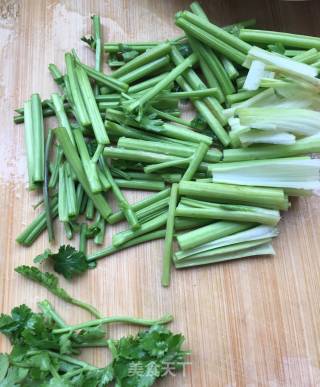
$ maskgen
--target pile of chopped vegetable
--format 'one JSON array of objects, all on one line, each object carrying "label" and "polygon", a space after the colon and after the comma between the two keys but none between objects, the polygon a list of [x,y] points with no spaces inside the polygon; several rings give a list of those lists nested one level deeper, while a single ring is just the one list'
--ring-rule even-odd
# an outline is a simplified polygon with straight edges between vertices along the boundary
[{"label": "pile of chopped vegetable", "polygon": [[[85,65],[74,51],[66,53],[64,72],[51,63],[49,69],[61,92],[53,93],[49,99],[43,101],[38,94],[33,94],[17,112],[15,123],[24,122],[30,190],[43,189],[43,211],[16,239],[21,244],[29,247],[46,228],[51,242],[54,238],[53,219],[57,217],[63,223],[67,237],[71,239],[76,232],[80,234],[79,252],[69,246],[56,253],[48,251],[38,261],[48,258],[53,261],[55,270],[69,278],[90,268],[101,258],[135,245],[157,239],[164,239],[162,285],[169,286],[171,265],[179,269],[257,255],[275,254],[271,242],[278,234],[277,225],[281,217],[280,212],[290,209],[290,197],[310,195],[320,187],[319,177],[320,161],[309,156],[320,151],[320,81],[318,77],[320,66],[320,38],[276,32],[250,29],[256,21],[249,20],[221,28],[211,22],[199,4],[192,3],[189,11],[178,12],[174,21],[184,35],[161,42],[113,43],[103,41],[99,16],[92,16],[93,35],[82,39],[95,51],[95,68]],[[106,227],[124,220],[128,225],[126,230],[113,235],[111,245],[87,255],[87,240],[92,238],[97,245],[103,245]],[[137,203],[129,204],[122,189],[135,189],[158,192]],[[44,117],[56,116],[58,126],[45,132]],[[185,103],[190,103],[195,113],[190,121],[183,114]],[[107,75],[103,69],[104,52],[108,54],[107,60],[112,72]],[[119,211],[113,212],[108,202],[112,195],[116,200]],[[176,239],[178,248],[173,248]]]},{"label": "pile of chopped vegetable", "polygon": [[[38,303],[41,313],[36,313],[24,304],[13,308],[10,315],[0,314],[0,332],[10,340],[12,347],[10,354],[0,354],[0,385],[4,387],[21,386],[52,386],[56,387],[87,386],[97,387],[108,386],[126,386],[147,387],[151,386],[159,379],[185,369],[189,363],[186,359],[190,352],[180,349],[185,339],[181,334],[175,334],[163,326],[173,320],[172,316],[168,315],[155,320],[122,316],[112,316],[104,317],[92,306],[72,297],[63,289],[59,287],[58,277],[50,273],[44,273],[33,267],[21,266],[15,270],[25,277],[38,283],[63,300],[86,310],[97,318],[77,325],[68,325],[47,299]],[[99,348],[109,349],[112,356],[112,361],[104,367],[97,367],[76,358],[86,348]],[[122,323],[148,327],[146,331],[141,331],[135,336],[122,337],[119,341],[108,337],[109,324]]]}]

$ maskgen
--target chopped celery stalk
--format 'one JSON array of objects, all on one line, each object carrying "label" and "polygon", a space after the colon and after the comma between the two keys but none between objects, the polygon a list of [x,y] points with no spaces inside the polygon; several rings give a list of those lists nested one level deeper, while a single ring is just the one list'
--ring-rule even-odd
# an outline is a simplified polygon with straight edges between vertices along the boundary
[{"label": "chopped celery stalk", "polygon": [[69,219],[68,212],[67,191],[66,183],[65,168],[65,163],[59,167],[59,187],[58,204],[58,208],[59,220],[62,222],[67,222]]},{"label": "chopped celery stalk", "polygon": [[77,113],[77,117],[80,123],[85,127],[90,125],[90,121],[82,95],[80,90],[79,83],[75,71],[74,56],[70,53],[65,53],[65,59],[67,71],[67,75],[70,86],[70,90],[72,98],[72,102],[73,102]]},{"label": "chopped celery stalk", "polygon": [[320,84],[320,80],[316,78],[318,73],[317,69],[309,65],[302,63],[296,61],[290,58],[273,53],[267,51],[257,47],[252,47],[249,52],[244,65],[245,67],[249,67],[253,60],[257,59],[270,66],[274,66],[277,71],[295,78],[300,79],[318,87]]},{"label": "chopped celery stalk", "polygon": [[[169,56],[167,55],[162,57],[161,57],[140,67],[135,69],[128,73],[120,77],[119,80],[128,84],[131,84],[136,81],[144,78],[148,76],[149,75],[153,74],[162,69],[164,69],[169,65],[170,61]],[[145,91],[150,89],[145,89],[141,91]]]},{"label": "chopped celery stalk", "polygon": [[178,17],[176,20],[176,25],[185,31],[188,35],[192,36],[208,46],[212,48],[232,61],[236,62],[241,66],[245,60],[245,54],[229,45],[212,35],[207,33],[205,30],[188,21],[182,17]]},{"label": "chopped celery stalk", "polygon": [[242,231],[246,230],[253,227],[255,225],[252,223],[242,223],[223,221],[220,221],[213,223],[179,235],[177,236],[177,240],[179,245],[182,250],[187,250],[192,249],[201,245],[236,233]]},{"label": "chopped celery stalk", "polygon": [[43,190],[44,204],[46,215],[46,223],[48,232],[48,236],[49,242],[50,242],[54,241],[55,237],[54,232],[51,211],[51,204],[50,206],[51,201],[49,187],[49,175],[50,153],[52,142],[53,137],[52,132],[53,131],[49,130],[46,142],[45,149],[45,164],[44,179]]},{"label": "chopped celery stalk", "polygon": [[148,180],[131,180],[119,179],[115,179],[115,181],[120,188],[132,189],[136,189],[148,191],[161,191],[165,189],[165,185],[164,182],[160,181]]},{"label": "chopped celery stalk", "polygon": [[262,90],[258,90],[254,91],[239,91],[238,93],[229,95],[226,96],[226,99],[229,105],[232,105],[246,100],[262,92],[260,91]]},{"label": "chopped celery stalk", "polygon": [[[134,211],[138,212],[138,211],[143,209],[166,198],[170,195],[170,189],[168,188],[156,194],[148,196],[148,197],[142,200],[131,205],[131,207]],[[120,211],[113,213],[108,219],[108,223],[113,224],[114,224],[124,219],[124,214]]]},{"label": "chopped celery stalk", "polygon": [[289,133],[283,132],[271,132],[267,130],[266,131],[262,130],[251,130],[246,132],[239,135],[239,139],[242,145],[246,146],[257,143],[270,144],[279,144],[290,145],[295,143],[296,139],[294,135]]},{"label": "chopped celery stalk", "polygon": [[261,79],[263,78],[267,78],[266,75],[266,69],[265,71],[266,66],[265,63],[264,63],[259,60],[253,60],[250,66],[250,68],[243,86],[243,89],[249,91],[256,91],[260,87]]},{"label": "chopped celery stalk", "polygon": [[183,11],[182,13],[178,13],[177,16],[179,18],[183,18],[187,21],[206,31],[208,35],[211,35],[222,42],[245,54],[247,54],[251,47],[251,45],[247,43],[212,23],[200,16],[194,14],[188,11]]},{"label": "chopped celery stalk", "polygon": [[174,225],[175,213],[178,197],[178,185],[173,183],[171,191],[169,202],[169,208],[167,214],[167,219],[165,239],[164,248],[163,262],[162,269],[162,278],[161,280],[162,286],[166,287],[169,286],[170,280],[171,266],[173,250]]},{"label": "chopped celery stalk", "polygon": [[235,163],[223,163],[216,167],[214,165],[210,167],[213,175],[213,181],[220,183],[234,184],[255,186],[306,189],[316,190],[320,188],[319,174],[320,172],[320,159],[299,158],[289,158],[262,160],[234,162]]},{"label": "chopped celery stalk", "polygon": [[101,117],[88,77],[85,71],[81,66],[77,66],[75,70],[78,80],[81,92],[90,120],[96,139],[99,144],[108,144],[109,140]]},{"label": "chopped celery stalk", "polygon": [[182,177],[181,181],[185,181],[192,180],[195,174],[200,166],[201,162],[203,161],[208,150],[208,145],[203,143],[200,143],[198,147],[194,150],[194,154],[190,157],[190,161],[189,165],[187,169]]},{"label": "chopped celery stalk", "polygon": [[68,218],[70,219],[74,218],[77,214],[77,200],[74,182],[72,178],[71,173],[70,165],[67,163],[65,163],[65,180],[66,192],[67,206]]},{"label": "chopped celery stalk", "polygon": [[183,198],[177,208],[176,213],[177,216],[204,219],[213,219],[237,221],[245,221],[259,223],[274,226],[280,221],[280,215],[279,211],[262,208],[258,207],[238,205],[222,204],[198,201],[191,199]]},{"label": "chopped celery stalk", "polygon": [[295,144],[289,145],[274,145],[254,146],[244,149],[228,149],[224,150],[223,155],[223,162],[227,163],[237,161],[255,160],[272,159],[283,157],[300,156],[307,155],[311,153],[320,153],[320,136],[315,135],[308,137],[296,141]]},{"label": "chopped celery stalk", "polygon": [[166,212],[161,215],[145,223],[143,223],[139,229],[134,231],[135,230],[126,230],[114,235],[112,239],[112,242],[113,246],[118,247],[131,240],[135,238],[156,230],[162,227],[166,223],[168,215],[168,212]]},{"label": "chopped celery stalk", "polygon": [[56,65],[54,64],[50,64],[49,63],[48,68],[55,82],[59,85],[63,84],[64,80],[63,79],[63,75]]},{"label": "chopped celery stalk", "polygon": [[213,222],[211,220],[203,219],[197,219],[180,217],[176,217],[175,220],[175,230],[177,231],[181,231],[196,228],[206,225]]},{"label": "chopped celery stalk", "polygon": [[66,159],[68,160],[73,171],[86,192],[89,198],[91,198],[96,208],[104,219],[107,219],[112,212],[112,211],[106,200],[102,194],[98,193],[93,193],[91,189],[86,175],[76,149],[72,143],[67,133],[66,129],[62,128],[57,128],[53,130],[57,138],[60,145],[64,152]]},{"label": "chopped celery stalk", "polygon": [[44,154],[45,150],[44,139],[44,126],[41,101],[39,94],[32,94],[31,99],[32,121],[33,142],[34,162],[34,170],[33,179],[35,183],[43,182],[44,178]]},{"label": "chopped celery stalk", "polygon": [[51,176],[49,182],[49,188],[54,188],[56,185],[58,181],[59,167],[63,158],[63,152],[60,146],[57,146],[54,162],[53,164],[53,168],[51,172]]},{"label": "chopped celery stalk", "polygon": [[150,62],[163,56],[168,54],[171,50],[171,43],[163,43],[143,53],[112,73],[112,77],[118,78]]},{"label": "chopped celery stalk", "polygon": [[258,206],[266,208],[283,210],[287,210],[289,206],[288,199],[282,189],[241,186],[237,185],[216,183],[209,183],[189,182],[179,182],[179,194],[183,196],[207,200],[220,203],[240,204]]},{"label": "chopped celery stalk", "polygon": [[[188,157],[193,155],[195,149],[190,149],[190,145],[175,144],[171,143],[162,143],[153,141],[149,141],[137,140],[131,138],[121,137],[118,141],[117,145],[121,148],[140,150],[152,151],[156,150],[159,152],[178,157]],[[221,152],[217,149],[210,149],[204,157],[204,161],[211,162],[216,162],[220,161],[222,156]]]},{"label": "chopped celery stalk", "polygon": [[191,160],[191,156],[187,158],[181,158],[169,161],[161,162],[163,163],[152,164],[145,167],[144,168],[144,172],[147,174],[153,173],[158,171],[162,169],[166,169],[172,167],[179,167],[183,168],[189,164]]},{"label": "chopped celery stalk", "polygon": [[189,37],[189,41],[194,52],[197,52],[199,56],[203,57],[203,58],[211,70],[218,81],[221,89],[225,95],[231,94],[235,92],[235,89],[225,70],[220,61],[212,49],[206,47],[202,43],[191,37]]},{"label": "chopped celery stalk", "polygon": [[191,258],[195,255],[216,249],[221,247],[228,246],[237,245],[240,243],[248,241],[259,241],[272,238],[278,236],[279,234],[278,228],[264,225],[260,225],[234,234],[216,240],[199,246],[193,249],[181,251],[177,251],[174,256],[175,261],[180,261]]},{"label": "chopped celery stalk", "polygon": [[166,73],[163,73],[136,84],[129,87],[128,91],[128,94],[133,94],[149,88],[155,85],[167,75],[168,75],[168,72],[164,72]]},{"label": "chopped celery stalk", "polygon": [[167,209],[169,200],[168,197],[166,197],[142,208],[136,212],[137,217],[141,223],[144,223],[146,218],[148,218],[158,212]]},{"label": "chopped celery stalk", "polygon": [[[46,217],[46,212],[45,210],[39,214],[25,229],[22,233],[20,233],[16,239],[18,243],[24,246],[31,246],[41,233],[45,230],[47,226]],[[55,196],[51,201],[50,205],[51,207],[51,212],[52,220],[58,216],[58,198]]]},{"label": "chopped celery stalk", "polygon": [[112,77],[105,74],[100,70],[95,69],[89,66],[82,63],[78,63],[86,72],[89,77],[93,79],[100,84],[106,86],[111,89],[115,90],[119,92],[127,92],[129,87],[129,85],[123,81],[113,78]]},{"label": "chopped celery stalk", "polygon": [[[243,244],[241,249],[239,245],[237,249],[225,249],[220,255],[218,254],[210,257],[198,258],[187,260],[180,263],[175,263],[175,268],[179,269],[215,263],[254,256],[267,255],[274,255],[275,253],[270,242],[266,242],[262,244],[255,242],[249,243]],[[233,251],[226,251],[231,250]]]},{"label": "chopped celery stalk", "polygon": [[270,44],[281,43],[287,47],[291,47],[307,49],[315,48],[319,50],[320,48],[320,38],[311,36],[271,31],[262,30],[246,29],[240,29],[240,39],[252,43],[261,43]]},{"label": "chopped celery stalk", "polygon": [[100,164],[102,169],[108,180],[111,185],[111,188],[116,199],[119,207],[124,214],[128,222],[132,229],[132,230],[136,230],[140,228],[140,225],[136,215],[123,194],[119,188],[119,184],[113,178],[109,168],[103,157],[104,156],[100,156]]},{"label": "chopped celery stalk", "polygon": [[32,105],[31,100],[27,100],[24,105],[24,116],[25,128],[24,135],[27,154],[28,177],[28,182],[29,190],[35,189],[34,176],[35,160],[35,156],[33,147],[34,143],[34,138],[32,118]]},{"label": "chopped celery stalk", "polygon": [[128,105],[128,112],[132,112],[139,108],[139,109],[143,108],[146,103],[150,101],[186,70],[191,67],[198,61],[197,55],[193,54],[188,57],[180,64],[172,70],[169,73],[166,77],[161,80],[148,91],[147,91],[136,100]]},{"label": "chopped celery stalk", "polygon": [[231,61],[223,56],[222,55],[221,60],[222,64],[224,68],[230,79],[230,80],[234,81],[235,80],[239,77],[239,73],[238,71]]},{"label": "chopped celery stalk", "polygon": [[67,116],[65,111],[62,97],[57,93],[52,93],[51,98],[53,105],[54,110],[57,117],[58,123],[60,127],[64,127],[67,131],[71,141],[74,145],[74,140],[71,127]]},{"label": "chopped celery stalk", "polygon": [[92,192],[97,193],[102,191],[102,187],[97,171],[97,167],[96,163],[92,162],[81,130],[79,129],[74,129],[73,133],[82,164],[84,170]]}]

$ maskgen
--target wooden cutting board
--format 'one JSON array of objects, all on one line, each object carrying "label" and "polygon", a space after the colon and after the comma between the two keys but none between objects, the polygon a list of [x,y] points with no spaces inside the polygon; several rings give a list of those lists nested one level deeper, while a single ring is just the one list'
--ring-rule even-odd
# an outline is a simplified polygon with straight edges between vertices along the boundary
[{"label": "wooden cutting board", "polygon": [[[186,347],[192,349],[192,355],[184,375],[169,377],[159,385],[168,386],[238,386],[320,386],[319,354],[320,348],[320,242],[319,199],[315,198],[294,200],[291,210],[284,215],[280,226],[281,234],[275,243],[276,256],[255,258],[173,273],[171,287],[165,290],[159,285],[163,242],[157,241],[125,251],[101,261],[96,269],[72,283],[62,282],[72,294],[93,304],[107,315],[127,315],[155,317],[172,312],[176,318],[170,328],[184,332],[187,339]],[[31,264],[34,256],[49,246],[45,235],[30,248],[19,247],[15,242],[15,237],[38,212],[31,207],[38,201],[38,196],[26,190],[26,164],[22,126],[12,124],[13,109],[22,105],[32,92],[39,92],[42,97],[48,97],[56,88],[47,70],[47,65],[51,62],[63,67],[65,51],[75,48],[84,62],[93,63],[93,56],[79,38],[90,31],[90,15],[96,13],[101,15],[104,28],[104,37],[112,41],[159,40],[179,35],[173,23],[174,13],[188,6],[188,0],[117,0],[111,1],[0,0],[0,77],[1,115],[0,252],[0,311],[8,313],[14,305],[25,303],[36,309],[36,302],[48,297],[70,324],[91,318],[86,313],[59,301],[38,286],[18,277],[13,268],[20,264]],[[225,24],[256,16],[260,27],[295,32],[319,34],[320,5],[315,1],[295,2],[272,0],[257,1],[213,0],[204,5],[215,22]],[[101,366],[107,362],[107,350],[86,350],[82,358]],[[113,325],[111,333],[114,337],[133,332],[134,328]],[[128,192],[127,196],[132,203],[142,198],[142,192]],[[0,352],[8,351],[10,347],[3,335],[0,339]],[[62,228],[55,226],[59,244],[64,240]],[[116,228],[108,227],[106,242],[108,245]]]}]

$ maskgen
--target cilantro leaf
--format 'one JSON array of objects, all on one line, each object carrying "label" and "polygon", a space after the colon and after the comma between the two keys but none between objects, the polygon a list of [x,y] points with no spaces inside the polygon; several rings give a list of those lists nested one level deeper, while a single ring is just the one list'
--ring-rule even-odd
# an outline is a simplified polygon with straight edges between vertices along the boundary
[{"label": "cilantro leaf", "polygon": [[48,289],[52,293],[66,302],[73,303],[73,299],[63,288],[59,287],[59,279],[54,274],[47,272],[41,272],[37,267],[31,267],[23,265],[15,268],[15,271],[25,277],[33,281],[38,283]]},{"label": "cilantro leaf", "polygon": [[87,271],[89,267],[86,257],[84,253],[77,250],[73,247],[69,245],[62,245],[57,253],[54,253],[47,249],[43,254],[37,256],[34,261],[36,263],[42,262],[47,259],[52,260],[54,269],[57,273],[62,274],[65,278],[70,279]]}]

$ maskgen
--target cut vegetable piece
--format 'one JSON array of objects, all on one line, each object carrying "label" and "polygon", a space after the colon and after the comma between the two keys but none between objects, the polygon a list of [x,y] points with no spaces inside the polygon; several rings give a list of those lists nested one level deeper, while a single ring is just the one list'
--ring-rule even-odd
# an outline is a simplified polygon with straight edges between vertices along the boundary
[{"label": "cut vegetable piece", "polygon": [[189,197],[203,199],[219,203],[242,204],[258,206],[274,209],[287,210],[289,206],[288,199],[282,189],[241,186],[237,185],[216,183],[183,182],[182,182],[179,182],[179,194]]},{"label": "cut vegetable piece", "polygon": [[45,150],[44,139],[44,124],[43,120],[41,100],[39,94],[32,94],[31,99],[32,121],[32,127],[34,146],[33,150],[34,154],[34,170],[33,179],[35,183],[42,183],[44,180],[44,154]]},{"label": "cut vegetable piece", "polygon": [[312,159],[301,157],[303,158],[290,158],[249,161],[245,161],[233,163],[223,163],[216,167],[214,166],[210,167],[213,175],[213,182],[255,186],[306,189],[316,190],[320,188],[319,174],[320,172],[320,159]]},{"label": "cut vegetable piece", "polygon": [[205,243],[207,243],[215,240],[250,228],[255,225],[252,223],[241,223],[222,221],[220,221],[215,223],[204,226],[197,229],[177,236],[177,240],[179,245],[182,250],[192,249]]},{"label": "cut vegetable piece", "polygon": [[178,185],[173,183],[171,190],[168,213],[167,214],[168,218],[167,219],[166,232],[164,246],[164,250],[162,272],[162,278],[161,280],[162,286],[166,287],[169,286],[170,280],[171,264],[172,260],[173,248],[174,224],[176,205],[177,207],[178,191]]},{"label": "cut vegetable piece", "polygon": [[27,100],[24,105],[24,115],[25,129],[24,134],[27,156],[28,178],[28,186],[29,190],[33,190],[35,187],[34,177],[35,157],[33,146],[34,144],[34,136],[32,118],[32,105],[31,100]]}]

